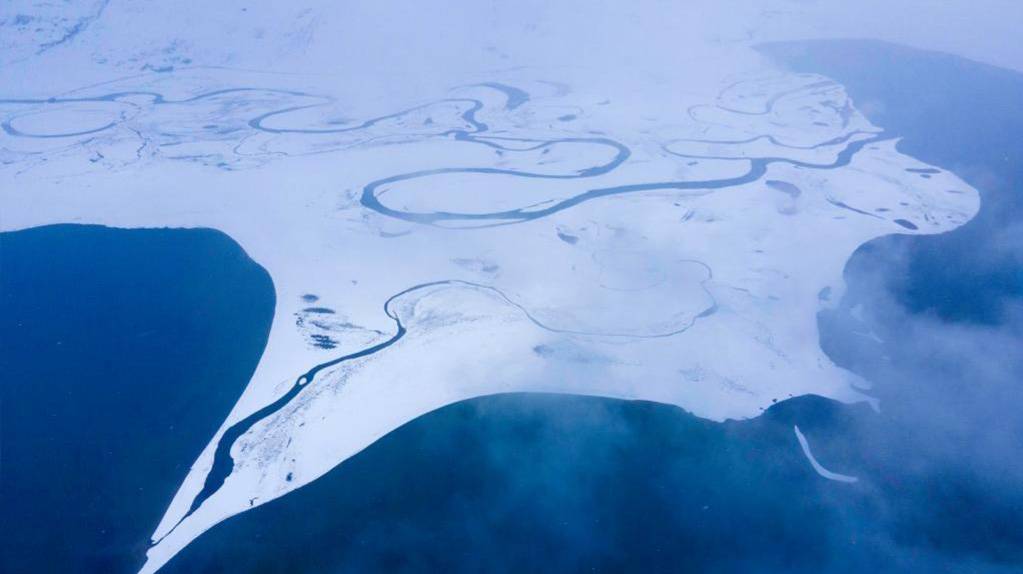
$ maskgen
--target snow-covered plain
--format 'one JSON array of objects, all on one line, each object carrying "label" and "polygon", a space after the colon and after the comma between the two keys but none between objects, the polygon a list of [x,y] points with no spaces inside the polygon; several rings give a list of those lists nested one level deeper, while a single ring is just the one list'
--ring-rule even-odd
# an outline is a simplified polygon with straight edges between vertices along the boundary
[{"label": "snow-covered plain", "polygon": [[[886,233],[939,234],[967,222],[978,209],[978,193],[953,174],[899,153],[894,140],[862,116],[841,86],[824,77],[786,73],[741,48],[719,46],[712,66],[679,63],[673,74],[695,80],[683,90],[645,78],[642,89],[605,91],[599,73],[536,66],[467,73],[444,86],[374,102],[352,97],[333,79],[310,74],[271,74],[230,67],[193,66],[181,59],[117,79],[98,78],[75,89],[0,94],[0,226],[6,231],[64,221],[126,227],[212,227],[231,235],[273,277],[278,302],[267,348],[244,395],[194,464],[155,532],[143,573],[155,572],[193,539],[221,521],[305,485],[404,423],[453,402],[489,394],[521,391],[581,394],[665,402],[712,420],[753,418],[775,401],[810,392],[843,401],[871,401],[868,384],[834,365],[819,348],[816,313],[842,296],[842,266],[858,245]],[[645,106],[644,88],[658,94]]]}]

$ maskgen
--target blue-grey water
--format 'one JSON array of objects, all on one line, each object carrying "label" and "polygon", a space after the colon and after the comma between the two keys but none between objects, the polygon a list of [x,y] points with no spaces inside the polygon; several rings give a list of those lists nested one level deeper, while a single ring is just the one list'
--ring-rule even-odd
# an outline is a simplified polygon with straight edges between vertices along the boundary
[{"label": "blue-grey water", "polygon": [[[1023,566],[1023,403],[1023,316],[1016,310],[1023,297],[1023,242],[1011,232],[1023,214],[1017,189],[1023,180],[1023,148],[1014,139],[1023,127],[1023,76],[963,59],[874,42],[827,42],[766,45],[764,51],[795,69],[827,75],[844,84],[874,123],[901,137],[900,150],[961,175],[981,191],[984,205],[976,220],[946,236],[893,236],[874,241],[859,250],[846,267],[849,290],[837,311],[821,314],[822,344],[833,360],[875,382],[883,413],[813,397],[783,400],[754,421],[711,423],[664,405],[579,397],[507,395],[459,403],[414,420],[309,485],[212,528],[167,565],[166,572],[518,572],[527,571],[748,572],[1018,572]],[[185,471],[240,393],[264,343],[273,300],[269,278],[221,234],[178,230],[128,231],[61,225],[0,236],[4,270],[2,327],[4,376],[4,504],[23,529],[4,528],[4,571],[129,572]],[[824,467],[861,478],[854,484],[831,482],[815,474],[795,441],[792,425],[798,424]]]},{"label": "blue-grey water", "polygon": [[308,486],[217,526],[169,564],[166,572],[541,572],[814,571],[822,565],[839,568],[852,557],[863,568],[878,566],[867,553],[858,559],[854,549],[877,544],[866,524],[852,522],[845,516],[871,504],[865,488],[837,488],[814,473],[795,442],[791,425],[796,421],[812,440],[816,456],[838,471],[858,470],[864,465],[855,453],[841,453],[840,438],[869,407],[846,407],[814,396],[784,402],[754,421],[719,424],[703,420],[669,406],[580,397],[514,394],[462,402],[415,420]]},{"label": "blue-grey water", "polygon": [[95,226],[57,225],[0,235],[0,388],[2,392],[2,501],[4,524],[0,538],[0,572],[11,573],[77,572],[96,573],[134,572],[141,565],[150,535],[195,458],[225,418],[253,372],[266,342],[275,301],[271,278],[228,237],[212,230],[121,230]]},{"label": "blue-grey water", "polygon": [[[845,269],[849,290],[838,312],[821,314],[822,346],[836,362],[873,380],[885,413],[863,427],[868,444],[879,450],[880,494],[889,506],[892,539],[906,547],[944,553],[953,566],[957,560],[982,559],[1023,569],[1023,365],[1023,232],[1023,148],[1017,135],[1023,130],[1023,75],[948,55],[924,52],[881,42],[833,41],[765,46],[764,50],[799,71],[816,71],[839,79],[874,123],[903,138],[898,147],[903,152],[958,174],[981,192],[982,204],[978,216],[956,231],[936,236],[890,236],[870,242],[858,250]],[[880,344],[860,334],[871,330],[885,342]]]}]

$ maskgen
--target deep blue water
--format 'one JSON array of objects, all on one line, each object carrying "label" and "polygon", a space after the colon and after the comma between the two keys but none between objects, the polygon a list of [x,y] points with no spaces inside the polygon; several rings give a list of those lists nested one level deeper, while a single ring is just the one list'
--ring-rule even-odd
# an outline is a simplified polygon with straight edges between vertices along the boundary
[{"label": "deep blue water", "polygon": [[123,230],[92,226],[60,225],[0,234],[0,387],[2,391],[2,528],[0,570],[6,573],[55,572],[115,573],[135,571],[141,564],[149,537],[196,456],[225,417],[247,383],[265,344],[276,299],[270,277],[224,234],[209,230]]},{"label": "deep blue water", "polygon": [[[425,416],[397,430],[316,482],[216,527],[168,565],[166,572],[468,572],[693,571],[716,572],[763,571],[812,572],[822,567],[840,571],[857,548],[880,545],[860,516],[871,504],[867,489],[823,480],[811,468],[798,447],[791,426],[796,420],[810,439],[817,457],[836,470],[855,471],[864,466],[854,453],[842,453],[834,441],[870,410],[864,405],[850,408],[812,396],[774,406],[767,415],[746,423],[715,424],[662,405],[578,397],[515,394],[463,402]],[[860,553],[856,567],[876,566],[873,554]]]},{"label": "deep blue water", "polygon": [[[883,413],[809,396],[782,401],[754,421],[711,423],[663,405],[579,397],[508,395],[458,403],[415,420],[302,489],[227,521],[202,536],[169,564],[165,572],[419,572],[423,571],[852,572],[1019,572],[1023,567],[1023,404],[1023,318],[1012,311],[1023,296],[1022,250],[1010,227],[1020,219],[1023,148],[1013,138],[1023,129],[1023,76],[962,59],[874,42],[813,42],[766,46],[764,50],[798,70],[822,73],[843,83],[876,124],[904,137],[900,150],[962,175],[982,191],[983,212],[965,228],[939,237],[884,237],[860,249],[846,268],[849,291],[837,312],[821,314],[822,344],[833,360],[875,381]],[[4,518],[31,527],[4,531],[4,571],[130,571],[184,472],[237,397],[264,344],[273,298],[269,279],[226,238],[216,233],[170,230],[137,232],[63,226],[0,236],[2,263]],[[791,425],[800,425],[822,465],[862,479],[854,485],[827,481],[814,473],[796,443]],[[855,334],[868,329],[882,336],[882,345]],[[47,385],[11,385],[10,381],[47,381]],[[55,412],[41,420],[30,409]]]},{"label": "deep blue water", "polygon": [[[873,380],[886,412],[863,428],[870,441],[890,453],[878,459],[886,479],[879,487],[892,512],[892,536],[902,544],[935,548],[953,557],[983,557],[1023,567],[1023,407],[1023,199],[1023,106],[1023,75],[949,55],[876,42],[832,41],[768,45],[763,49],[798,71],[813,71],[839,79],[874,123],[903,138],[898,150],[956,173],[981,191],[981,212],[961,229],[934,237],[891,236],[872,241],[858,250],[845,269],[849,290],[838,312],[821,314],[822,346],[836,362]],[[875,331],[886,343],[879,344],[853,332]],[[857,306],[863,308],[863,323],[849,312]]]}]

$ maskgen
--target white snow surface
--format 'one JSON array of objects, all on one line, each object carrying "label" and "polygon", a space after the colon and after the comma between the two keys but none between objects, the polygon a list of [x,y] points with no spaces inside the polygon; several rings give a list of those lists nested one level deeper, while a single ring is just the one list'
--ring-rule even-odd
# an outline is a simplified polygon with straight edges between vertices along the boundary
[{"label": "white snow surface", "polygon": [[[749,48],[755,40],[786,36],[777,18],[802,10],[780,1],[783,16],[743,7],[719,14],[708,1],[701,34],[679,36],[671,26],[694,26],[668,18],[657,26],[610,15],[599,26],[624,26],[637,47],[577,34],[574,48],[548,21],[575,15],[546,13],[531,27],[501,12],[466,8],[484,30],[463,30],[430,12],[387,21],[380,7],[360,4],[342,12],[331,4],[244,9],[244,2],[220,2],[203,13],[161,4],[95,3],[66,18],[45,14],[47,37],[34,38],[18,13],[33,14],[32,3],[17,3],[0,27],[26,38],[7,56],[0,112],[0,229],[7,231],[60,222],[130,227],[210,227],[231,235],[273,278],[278,301],[268,343],[255,374],[227,419],[195,461],[154,534],[143,573],[155,572],[190,542],[217,523],[308,484],[405,422],[453,402],[504,392],[566,393],[662,402],[716,421],[755,417],[775,400],[811,393],[847,402],[870,400],[867,382],[833,364],[819,348],[816,313],[841,298],[843,264],[858,246],[883,234],[939,234],[966,223],[979,209],[979,194],[954,174],[898,152],[897,142],[860,114],[842,86],[825,77],[779,70]],[[221,487],[189,513],[208,476],[220,438],[227,429],[284,395],[311,368],[390,340],[398,319],[408,332],[389,347],[320,370],[285,407],[256,423],[231,446],[232,470]],[[534,42],[510,42],[527,32]]]},{"label": "white snow surface", "polygon": [[857,477],[838,473],[829,470],[820,464],[812,453],[808,441],[797,425],[793,425],[793,429],[802,450],[815,472],[822,477],[833,481],[849,483],[859,482]]}]

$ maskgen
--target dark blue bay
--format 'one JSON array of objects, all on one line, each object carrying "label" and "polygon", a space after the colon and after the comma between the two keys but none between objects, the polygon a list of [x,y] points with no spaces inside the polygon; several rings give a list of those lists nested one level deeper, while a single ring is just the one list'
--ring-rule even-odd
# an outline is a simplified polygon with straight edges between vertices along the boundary
[{"label": "dark blue bay", "polygon": [[815,474],[799,449],[791,426],[796,420],[810,438],[817,456],[836,469],[862,468],[862,461],[835,448],[834,438],[855,427],[855,418],[870,414],[867,406],[847,407],[814,396],[781,403],[754,421],[716,424],[663,405],[566,396],[513,394],[462,402],[416,419],[305,488],[225,522],[197,540],[165,568],[168,573],[421,572],[808,572],[877,566],[885,541],[875,539],[861,516],[872,507],[868,489],[826,481]]},{"label": "dark blue bay", "polygon": [[[991,561],[1018,572],[1023,569],[1023,227],[1023,149],[1018,136],[1023,130],[1023,75],[954,56],[877,42],[848,40],[766,45],[763,50],[798,71],[820,73],[838,79],[875,124],[901,138],[898,150],[959,175],[979,190],[983,201],[978,216],[961,228],[938,236],[889,236],[867,243],[854,254],[844,271],[849,289],[838,311],[820,314],[822,345],[835,362],[874,381],[885,412],[863,428],[880,467],[879,495],[886,501],[892,540],[904,547],[943,554],[958,572],[968,560]],[[861,335],[875,332],[883,344]]]},{"label": "dark blue bay", "polygon": [[58,225],[0,234],[0,379],[2,386],[2,571],[6,573],[59,572],[111,573],[135,571],[141,564],[149,537],[192,462],[221,423],[247,383],[265,346],[275,301],[271,278],[228,237],[212,230],[123,230],[94,226]]}]

